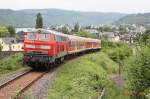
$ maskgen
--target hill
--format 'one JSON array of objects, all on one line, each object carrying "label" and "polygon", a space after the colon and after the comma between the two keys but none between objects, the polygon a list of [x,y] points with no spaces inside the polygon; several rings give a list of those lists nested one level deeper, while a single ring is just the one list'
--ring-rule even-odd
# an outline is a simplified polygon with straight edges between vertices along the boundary
[{"label": "hill", "polygon": [[145,26],[150,25],[150,13],[144,13],[142,14],[134,14],[128,15],[124,17],[123,17],[114,23],[117,24],[136,24],[147,25]]},{"label": "hill", "polygon": [[97,24],[109,24],[117,20],[126,15],[127,14],[117,13],[111,13],[93,12],[89,12],[71,11],[66,10],[52,9],[35,9],[19,10],[15,11],[17,10],[4,9],[0,9],[0,25],[2,26],[13,25],[17,27],[34,27],[35,23],[36,14],[39,12],[43,15],[44,19],[44,25],[47,26],[57,24],[69,24],[71,25],[77,22],[78,22],[82,25],[87,25],[92,24],[96,25]]}]

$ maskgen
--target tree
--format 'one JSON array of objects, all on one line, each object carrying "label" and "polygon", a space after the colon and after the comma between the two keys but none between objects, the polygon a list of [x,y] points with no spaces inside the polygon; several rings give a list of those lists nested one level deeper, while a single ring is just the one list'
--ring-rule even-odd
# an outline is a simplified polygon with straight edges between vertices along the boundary
[{"label": "tree", "polygon": [[76,23],[74,27],[74,32],[79,32],[80,28],[80,27],[79,23]]},{"label": "tree", "polygon": [[15,33],[15,28],[12,26],[8,26],[7,28],[10,34],[10,36],[13,36]]},{"label": "tree", "polygon": [[146,30],[144,34],[142,36],[142,41],[143,41],[146,46],[149,38],[150,40],[149,35],[150,37],[150,30]]},{"label": "tree", "polygon": [[78,36],[90,38],[96,38],[96,35],[90,33],[85,31],[79,31],[81,32],[77,32],[76,35]]},{"label": "tree", "polygon": [[0,53],[2,50],[2,46],[0,44]]},{"label": "tree", "polygon": [[69,31],[67,27],[65,26],[63,27],[62,28],[62,32],[66,34],[69,34]]},{"label": "tree", "polygon": [[127,60],[126,65],[127,76],[128,88],[131,93],[131,94],[135,95],[130,98],[132,99],[149,99],[146,97],[146,93],[147,95],[150,87],[150,82],[149,84],[150,79],[150,75],[149,77],[150,71],[150,48],[146,47],[142,48],[140,51],[139,50],[135,56],[133,56]]},{"label": "tree", "polygon": [[134,39],[135,43],[141,46],[145,46],[150,47],[150,30],[146,30],[143,34],[139,33],[138,33]]},{"label": "tree", "polygon": [[10,34],[8,30],[6,27],[0,27],[0,37],[9,37],[10,35]]},{"label": "tree", "polygon": [[128,32],[127,31],[125,27],[121,26],[119,28],[119,32],[120,34],[124,34]]},{"label": "tree", "polygon": [[121,69],[124,67],[121,67],[125,64],[123,64],[125,60],[131,56],[132,54],[132,49],[128,47],[128,45],[122,43],[121,45],[121,43],[119,44],[116,43],[116,48],[111,48],[111,49],[108,53],[108,54],[111,59],[119,64],[119,74],[121,74]]},{"label": "tree", "polygon": [[37,15],[36,24],[36,28],[43,28],[43,19],[41,13],[38,13]]},{"label": "tree", "polygon": [[113,31],[110,27],[106,26],[107,27],[103,27],[102,30],[102,31],[109,32],[113,32]]},{"label": "tree", "polygon": [[98,31],[103,32],[103,27],[99,27],[98,30]]}]

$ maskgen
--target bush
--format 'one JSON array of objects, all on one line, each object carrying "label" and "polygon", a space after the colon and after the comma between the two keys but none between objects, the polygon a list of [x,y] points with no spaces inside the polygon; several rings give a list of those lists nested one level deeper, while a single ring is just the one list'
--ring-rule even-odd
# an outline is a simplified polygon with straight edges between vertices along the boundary
[{"label": "bush", "polygon": [[2,50],[2,46],[0,44],[0,53]]},{"label": "bush", "polygon": [[128,45],[122,42],[112,42],[105,39],[102,39],[102,45],[103,49],[107,49],[105,50],[110,49],[119,47],[126,46]]},{"label": "bush", "polygon": [[10,34],[7,28],[5,27],[0,27],[0,37],[6,37],[10,36]]},{"label": "bush", "polygon": [[107,52],[110,58],[116,62],[120,64],[126,59],[130,56],[132,55],[132,49],[126,46],[121,46],[123,47],[113,48]]},{"label": "bush", "polygon": [[15,27],[11,26],[8,26],[7,28],[10,34],[10,36],[16,35],[15,34]]},{"label": "bush", "polygon": [[[150,71],[150,50],[149,48],[146,48],[142,49],[142,50],[138,52],[136,56],[133,56],[129,59],[128,59],[126,63],[127,63],[126,68],[127,73],[126,76],[127,74],[128,87],[130,92],[136,94],[134,93],[138,94],[143,93],[149,89],[150,87],[150,82],[149,84],[150,79],[150,75],[149,77]],[[136,99],[144,99],[147,97],[143,96],[139,96],[135,95],[136,96],[132,96],[131,98]]]},{"label": "bush", "polygon": [[12,56],[1,59],[0,64],[0,74],[8,73],[9,72],[14,71],[23,67],[22,64],[22,60],[21,62],[22,58],[22,54],[20,53],[18,54],[12,55]]},{"label": "bush", "polygon": [[97,38],[97,36],[88,32],[84,31],[79,31],[81,32],[77,32],[76,35],[78,36],[90,38]]},{"label": "bush", "polygon": [[[94,53],[80,58],[70,62],[70,63],[65,64],[63,68],[58,73],[56,78],[54,82],[53,83],[53,88],[50,92],[49,98],[52,99],[88,99],[90,98],[95,99],[100,95],[103,88],[107,87],[108,83],[107,74],[108,73],[116,72],[118,67],[118,65],[114,62],[108,58],[108,56],[104,53]],[[100,66],[103,65],[105,66]]]}]

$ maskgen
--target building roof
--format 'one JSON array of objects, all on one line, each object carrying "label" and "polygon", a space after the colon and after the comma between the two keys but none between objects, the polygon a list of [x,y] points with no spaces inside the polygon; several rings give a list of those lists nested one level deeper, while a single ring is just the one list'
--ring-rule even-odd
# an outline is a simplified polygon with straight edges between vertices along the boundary
[{"label": "building roof", "polygon": [[113,32],[103,32],[102,35],[107,37],[110,38],[114,38],[115,37],[115,33]]},{"label": "building roof", "polygon": [[6,44],[8,44],[17,43],[17,42],[16,38],[12,37],[4,37],[6,38],[0,38],[1,39],[2,39],[2,41]]},{"label": "building roof", "polygon": [[21,32],[19,31],[27,32],[31,31],[36,28],[16,28],[16,33]]},{"label": "building roof", "polygon": [[98,33],[100,32],[95,29],[86,29],[85,31],[93,34]]}]

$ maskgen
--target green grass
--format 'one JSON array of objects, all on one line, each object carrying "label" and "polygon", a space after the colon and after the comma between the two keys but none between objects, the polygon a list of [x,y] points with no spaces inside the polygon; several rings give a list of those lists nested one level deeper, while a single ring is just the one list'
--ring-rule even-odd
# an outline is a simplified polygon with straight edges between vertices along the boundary
[{"label": "green grass", "polygon": [[0,75],[15,71],[19,69],[23,68],[22,63],[22,56],[23,58],[22,53],[18,53],[18,54],[13,55],[9,57],[4,58],[0,60]]},{"label": "green grass", "polygon": [[109,75],[107,74],[112,74],[117,72],[118,68],[118,65],[107,56],[108,55],[102,52],[97,52],[99,53],[95,53],[84,56],[74,60],[64,65],[64,66],[58,73],[53,83],[53,87],[49,95],[49,99],[87,99],[92,98],[90,99],[95,99],[99,96],[100,96],[102,89],[108,87],[109,84],[110,86],[110,81],[108,78]]}]

